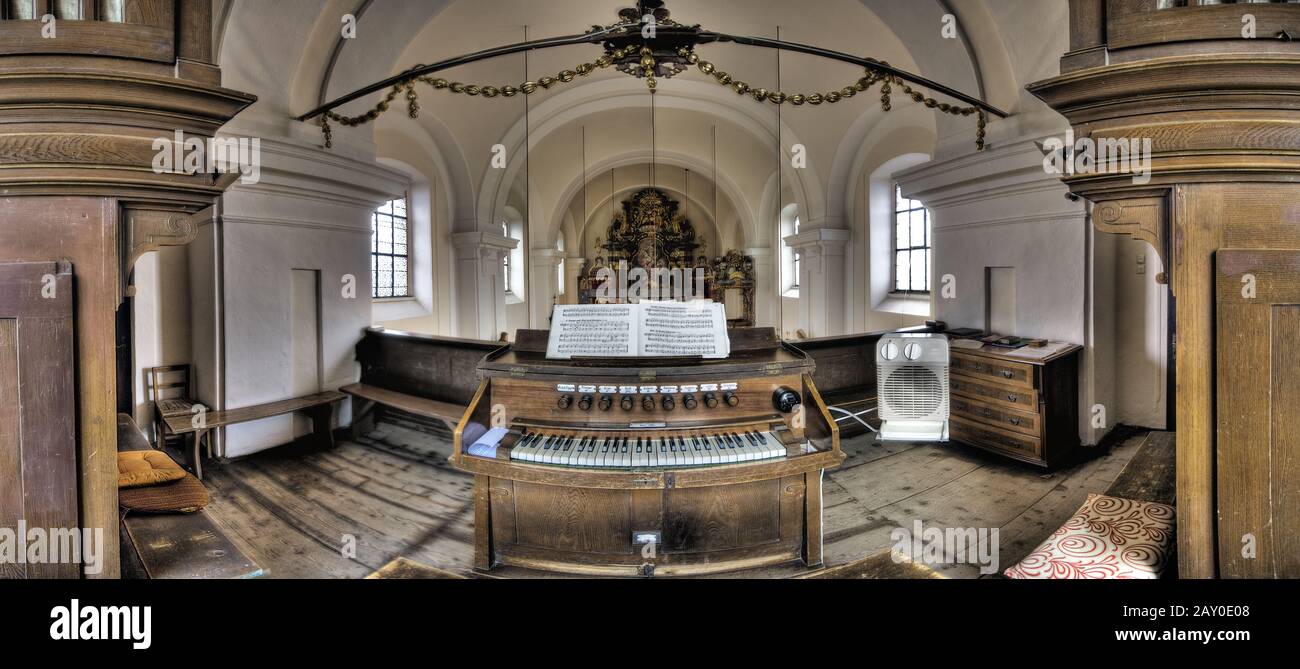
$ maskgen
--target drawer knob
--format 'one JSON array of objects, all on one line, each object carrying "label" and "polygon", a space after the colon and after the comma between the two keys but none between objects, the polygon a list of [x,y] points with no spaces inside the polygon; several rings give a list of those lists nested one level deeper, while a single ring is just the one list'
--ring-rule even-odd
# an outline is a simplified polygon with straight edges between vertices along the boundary
[{"label": "drawer knob", "polygon": [[1013,376],[1013,372],[1009,370],[1004,370],[1000,372],[1002,376],[1007,379],[1011,379]]},{"label": "drawer knob", "polygon": [[1007,397],[1008,401],[1015,402],[1019,401],[1018,400],[1018,396],[1014,394],[1008,394]]},{"label": "drawer knob", "polygon": [[990,417],[993,415],[991,410],[985,409],[981,413],[986,417]]},{"label": "drawer knob", "polygon": [[1021,425],[1021,419],[1017,418],[1011,418],[1010,421],[1012,424],[1017,426]]}]

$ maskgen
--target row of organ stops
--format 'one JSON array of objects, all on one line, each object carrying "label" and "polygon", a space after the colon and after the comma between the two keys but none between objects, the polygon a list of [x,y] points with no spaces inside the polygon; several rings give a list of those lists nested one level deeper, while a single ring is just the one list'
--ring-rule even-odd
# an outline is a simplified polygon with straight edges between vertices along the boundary
[{"label": "row of organ stops", "polygon": [[[578,408],[583,411],[590,411],[594,405],[604,412],[612,409],[615,397],[607,394],[603,395],[597,400],[591,394],[584,394],[577,402]],[[654,394],[641,395],[640,405],[646,411],[653,411],[658,403],[667,412],[675,409],[677,402],[674,395],[668,394],[662,395],[657,402]],[[740,401],[735,392],[727,391],[722,394],[721,400],[716,393],[708,392],[703,394],[702,401],[707,408],[716,408],[722,401],[731,407],[737,407]],[[694,394],[682,394],[681,403],[686,410],[696,409],[701,400],[697,400]],[[636,400],[633,395],[622,395],[619,401],[619,405],[623,411],[630,411],[635,408]],[[557,401],[557,406],[561,409],[568,409],[575,403],[571,394],[562,394]]]}]

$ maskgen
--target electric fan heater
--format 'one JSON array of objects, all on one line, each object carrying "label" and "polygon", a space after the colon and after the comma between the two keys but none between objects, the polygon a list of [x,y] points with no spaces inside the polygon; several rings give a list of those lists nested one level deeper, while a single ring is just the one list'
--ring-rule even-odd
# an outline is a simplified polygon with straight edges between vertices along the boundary
[{"label": "electric fan heater", "polygon": [[882,424],[879,434],[882,440],[901,441],[947,441],[949,428],[949,344],[945,335],[926,333],[895,333],[882,336],[876,348],[878,411]]}]

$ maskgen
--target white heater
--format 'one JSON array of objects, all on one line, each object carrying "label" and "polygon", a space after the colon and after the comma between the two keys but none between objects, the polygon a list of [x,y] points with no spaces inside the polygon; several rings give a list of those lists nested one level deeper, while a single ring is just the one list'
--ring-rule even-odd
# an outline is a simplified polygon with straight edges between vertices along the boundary
[{"label": "white heater", "polygon": [[878,411],[882,424],[879,433],[881,440],[900,441],[947,441],[949,432],[949,347],[947,337],[941,334],[921,333],[895,333],[882,336],[876,348]]}]

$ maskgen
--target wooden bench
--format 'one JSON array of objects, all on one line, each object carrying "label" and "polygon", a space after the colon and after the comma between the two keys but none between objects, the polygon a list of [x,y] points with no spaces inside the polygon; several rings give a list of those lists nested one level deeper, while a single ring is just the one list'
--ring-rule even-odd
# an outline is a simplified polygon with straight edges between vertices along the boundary
[{"label": "wooden bench", "polygon": [[367,432],[373,428],[375,406],[381,405],[393,408],[422,417],[443,420],[452,427],[458,423],[467,409],[465,406],[419,397],[360,383],[341,387],[340,391],[354,397],[352,426],[354,436]]},{"label": "wooden bench", "polygon": [[356,348],[356,357],[361,366],[361,381],[339,389],[353,397],[352,427],[354,436],[363,434],[373,429],[383,407],[425,418],[442,421],[452,429],[460,420],[478,388],[477,364],[487,355],[504,346],[502,342],[443,337],[373,327],[367,329]]},{"label": "wooden bench", "polygon": [[[264,570],[234,544],[205,510],[189,514],[127,514],[121,518],[122,575],[129,577],[167,579],[176,578],[254,578],[264,574]],[[125,414],[118,414],[118,451],[148,450],[152,448],[132,418]]]},{"label": "wooden bench", "polygon": [[334,390],[311,395],[227,410],[206,411],[201,421],[193,414],[163,417],[165,433],[177,435],[194,433],[191,464],[195,476],[202,480],[202,472],[200,444],[207,437],[210,456],[211,452],[211,434],[213,430],[229,425],[253,421],[301,411],[309,412],[313,425],[313,437],[321,447],[332,447],[334,443],[332,429],[333,403],[347,396]]}]

